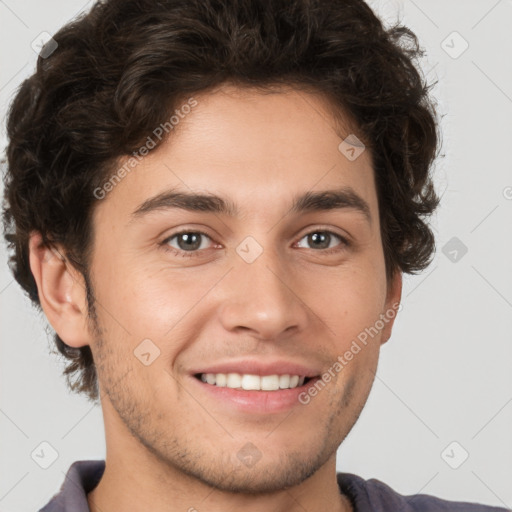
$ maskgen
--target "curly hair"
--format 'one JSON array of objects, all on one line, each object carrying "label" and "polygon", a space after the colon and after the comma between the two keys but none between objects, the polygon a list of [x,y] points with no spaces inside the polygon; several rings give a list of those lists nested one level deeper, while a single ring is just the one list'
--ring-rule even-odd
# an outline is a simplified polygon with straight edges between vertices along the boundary
[{"label": "curly hair", "polygon": [[[94,304],[88,273],[93,241],[92,212],[98,200],[93,191],[102,184],[120,159],[133,153],[187,96],[228,83],[265,90],[275,86],[290,86],[320,93],[331,101],[334,112],[342,112],[357,124],[358,133],[371,152],[375,176],[387,279],[399,271],[412,274],[429,266],[436,242],[425,218],[433,213],[439,203],[430,174],[440,143],[435,102],[416,62],[424,53],[413,31],[398,23],[386,29],[364,0],[100,0],[86,13],[68,23],[53,36],[59,47],[48,56],[40,54],[34,74],[21,84],[8,112],[5,187],[3,210],[4,234],[10,254],[9,264],[15,278],[35,305],[40,308],[37,287],[29,265],[29,236],[32,231],[40,232],[44,246],[62,245],[70,262],[85,276],[90,316]],[[94,401],[98,399],[98,382],[90,346],[71,348],[55,333],[55,345],[68,362],[64,372],[70,389]]]}]

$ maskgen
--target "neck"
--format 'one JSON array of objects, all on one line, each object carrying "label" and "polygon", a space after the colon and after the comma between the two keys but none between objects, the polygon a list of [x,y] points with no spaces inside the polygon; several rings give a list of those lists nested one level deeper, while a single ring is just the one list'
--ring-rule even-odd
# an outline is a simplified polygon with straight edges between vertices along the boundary
[{"label": "neck", "polygon": [[[206,509],[210,512],[224,512],[228,510],[244,510],[244,512],[258,512],[262,510],[271,510],[277,512],[320,512],[326,510],[334,512],[354,512],[350,502],[341,492],[336,477],[336,452],[312,475],[296,485],[289,486],[272,492],[230,492],[227,484],[222,490],[208,483],[196,474],[186,473],[174,464],[172,460],[162,458],[160,454],[155,453],[129,432],[115,414],[105,415],[106,452],[105,470],[99,483],[87,496],[90,512],[102,512],[110,510],[122,510],[128,512],[146,512],[150,507],[153,512],[195,512]],[[258,471],[257,464],[253,470]]]},{"label": "neck", "polygon": [[87,496],[90,512],[101,512],[107,510],[123,510],[127,512],[146,512],[149,506],[153,512],[197,512],[202,509],[211,512],[222,512],[239,509],[248,512],[267,510],[278,512],[317,512],[328,510],[335,512],[354,512],[350,502],[340,491],[336,478],[335,455],[312,476],[297,486],[266,494],[236,494],[218,490],[201,481],[173,469],[149,466],[132,462],[128,464],[107,455],[105,471],[99,483]]}]

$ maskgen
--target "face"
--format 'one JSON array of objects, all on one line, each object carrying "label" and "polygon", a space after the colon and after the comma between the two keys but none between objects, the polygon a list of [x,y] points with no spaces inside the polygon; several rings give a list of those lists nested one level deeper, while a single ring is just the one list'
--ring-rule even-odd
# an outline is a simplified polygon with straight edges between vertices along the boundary
[{"label": "face", "polygon": [[[369,150],[351,160],[337,148],[350,131],[340,134],[329,114],[329,105],[320,97],[292,90],[263,94],[225,86],[211,93],[193,96],[198,104],[182,120],[170,140],[150,153],[99,203],[94,213],[94,250],[90,274],[95,300],[97,331],[89,340],[97,366],[108,445],[140,455],[223,490],[248,492],[271,491],[300,483],[334,458],[337,449],[359,416],[369,394],[377,364],[380,345],[390,336],[392,321],[388,311],[400,296],[399,277],[392,284],[386,281],[375,184]],[[346,193],[335,209],[327,207],[325,201],[294,202],[298,197],[331,190]],[[179,209],[169,192],[221,196],[225,209],[219,200],[189,202]],[[353,342],[377,325],[356,353]],[[268,390],[240,390],[228,387],[266,387]],[[300,377],[298,388],[283,389],[296,380]],[[283,390],[271,389],[279,382]]]}]

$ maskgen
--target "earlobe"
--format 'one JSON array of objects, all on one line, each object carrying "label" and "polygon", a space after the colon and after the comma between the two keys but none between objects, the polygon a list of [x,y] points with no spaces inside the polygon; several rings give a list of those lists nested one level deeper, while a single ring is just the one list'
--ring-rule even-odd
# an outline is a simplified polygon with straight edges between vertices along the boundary
[{"label": "earlobe", "polygon": [[381,345],[387,342],[391,336],[393,324],[400,307],[402,288],[402,275],[401,271],[397,270],[389,283],[383,320],[384,324],[381,334]]},{"label": "earlobe", "polygon": [[37,285],[39,299],[43,310],[48,320],[61,339],[69,346],[78,347],[90,344],[90,337],[87,325],[87,308],[85,284],[82,276],[64,256],[64,252],[57,247],[48,247],[41,244],[42,239],[40,233],[34,232],[30,235],[29,246],[29,258],[31,270]]}]

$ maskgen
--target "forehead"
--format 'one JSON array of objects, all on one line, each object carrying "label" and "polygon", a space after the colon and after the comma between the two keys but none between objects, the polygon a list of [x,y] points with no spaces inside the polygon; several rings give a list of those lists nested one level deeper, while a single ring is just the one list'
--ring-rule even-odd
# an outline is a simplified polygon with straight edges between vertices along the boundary
[{"label": "forehead", "polygon": [[[371,154],[367,149],[352,161],[339,149],[343,139],[357,131],[351,124],[333,117],[332,105],[322,96],[288,88],[273,92],[267,92],[224,86],[212,92],[194,95],[195,107],[182,116],[169,138],[137,163],[134,167],[114,188],[100,205],[100,209],[112,209],[128,218],[150,198],[173,188],[190,193],[208,193],[229,198],[240,215],[263,215],[274,210],[291,207],[294,199],[309,192],[348,187],[367,202],[371,211],[377,207]],[[118,162],[120,167],[126,162],[127,158]]]}]

